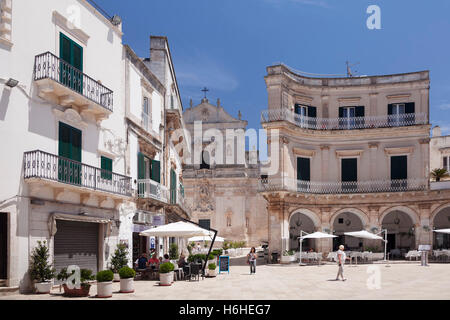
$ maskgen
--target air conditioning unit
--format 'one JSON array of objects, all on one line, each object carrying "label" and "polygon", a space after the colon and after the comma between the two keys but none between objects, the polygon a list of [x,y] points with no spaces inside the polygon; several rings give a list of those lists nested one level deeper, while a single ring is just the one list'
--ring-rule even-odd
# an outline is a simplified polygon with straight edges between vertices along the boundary
[{"label": "air conditioning unit", "polygon": [[147,213],[146,215],[145,213],[145,223],[150,224],[151,224],[153,219],[152,220],[152,215]]}]

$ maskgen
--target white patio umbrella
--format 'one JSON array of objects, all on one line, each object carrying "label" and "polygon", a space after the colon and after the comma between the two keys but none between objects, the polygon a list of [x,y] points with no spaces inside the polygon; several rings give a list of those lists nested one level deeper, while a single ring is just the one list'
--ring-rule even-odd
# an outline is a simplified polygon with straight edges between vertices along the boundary
[{"label": "white patio umbrella", "polygon": [[436,230],[432,230],[435,232],[442,233],[450,234],[450,229],[440,229]]},{"label": "white patio umbrella", "polygon": [[350,232],[346,232],[343,234],[359,238],[369,239],[374,240],[384,240],[382,237],[367,231],[363,230],[362,231]]},{"label": "white patio umbrella", "polygon": [[[210,236],[198,236],[192,237],[188,239],[188,242],[197,242],[212,241],[213,235],[208,235]],[[225,240],[224,238],[217,236],[216,235],[215,242],[224,242]]]},{"label": "white patio umbrella", "polygon": [[[337,237],[337,236],[321,232],[316,232],[309,234],[302,230],[301,229],[299,238],[300,242],[300,251],[299,255],[300,255],[299,265],[303,265],[301,261],[302,247],[302,241],[305,239],[316,239],[333,238]],[[302,236],[302,234],[307,234],[304,236]]]},{"label": "white patio umbrella", "polygon": [[376,234],[369,232],[365,230],[361,230],[363,231],[350,232],[346,232],[343,234],[359,238],[361,238],[373,240],[381,240],[385,242],[384,262],[385,260],[386,262],[387,246],[387,230],[384,230],[380,232],[385,232],[385,236],[384,240],[383,237],[379,236]]},{"label": "white patio umbrella", "polygon": [[181,221],[178,222],[172,223],[148,229],[140,233],[141,236],[148,236],[167,237],[171,237],[188,238],[196,236],[209,236],[211,232],[194,224]]}]

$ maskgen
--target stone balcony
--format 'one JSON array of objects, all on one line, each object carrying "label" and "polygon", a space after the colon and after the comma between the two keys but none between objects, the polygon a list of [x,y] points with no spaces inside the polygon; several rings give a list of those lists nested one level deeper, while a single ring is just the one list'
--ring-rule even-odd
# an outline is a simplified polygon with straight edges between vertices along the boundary
[{"label": "stone balcony", "polygon": [[264,110],[261,115],[261,123],[267,123],[281,121],[287,121],[301,128],[312,130],[348,130],[363,129],[384,128],[401,127],[419,125],[424,125],[428,124],[428,119],[426,113],[414,113],[394,115],[368,116],[363,117],[341,118],[317,118],[309,117],[294,113],[292,110],[286,109],[274,109],[270,110]]},{"label": "stone balcony", "polygon": [[55,200],[59,200],[59,196],[66,193],[78,194],[81,202],[88,200],[94,196],[98,199],[99,204],[106,200],[110,200],[120,203],[125,200],[129,200],[132,195],[131,182],[131,178],[116,173],[52,154],[38,150],[24,153],[23,166],[25,180],[30,186],[30,192],[31,196],[36,196],[46,187],[50,187],[53,192]]},{"label": "stone balcony", "polygon": [[100,81],[95,81],[90,77],[54,55],[50,52],[46,52],[35,57],[34,74],[34,80],[38,88],[38,95],[45,100],[55,103],[67,108],[74,108],[80,115],[92,115],[97,122],[108,118],[113,111],[113,91],[102,85]]},{"label": "stone balcony", "polygon": [[373,193],[396,192],[419,191],[424,191],[428,189],[428,179],[387,180],[344,182],[318,182],[304,181],[286,178],[283,182],[280,178],[263,178],[259,180],[258,191],[261,192],[277,192],[282,191],[309,194],[352,194]]}]

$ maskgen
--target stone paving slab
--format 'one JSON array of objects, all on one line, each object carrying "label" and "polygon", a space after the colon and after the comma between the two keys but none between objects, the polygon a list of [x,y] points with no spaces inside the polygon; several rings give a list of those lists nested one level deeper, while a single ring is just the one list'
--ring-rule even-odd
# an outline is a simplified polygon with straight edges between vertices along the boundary
[{"label": "stone paving slab", "polygon": [[[318,299],[322,300],[359,299],[417,299],[421,300],[434,299],[450,299],[450,264],[432,264],[427,267],[422,267],[418,264],[409,264],[392,264],[388,267],[382,264],[372,265],[345,266],[345,274],[347,281],[335,281],[337,270],[336,265],[311,266],[301,267],[297,265],[269,265],[257,266],[257,273],[250,276],[248,266],[231,266],[230,274],[221,274],[214,278],[208,278],[198,281],[178,281],[169,287],[160,287],[157,281],[135,281],[135,294],[125,294],[115,293],[111,299],[130,300],[203,300],[215,299],[222,300],[237,300]],[[56,288],[51,295],[17,295],[2,297],[0,299],[37,300],[58,300],[65,299]],[[373,274],[368,274],[368,270],[379,272],[381,289],[369,289],[367,282]],[[94,284],[91,288],[91,297],[85,299],[95,299],[96,288]],[[119,291],[119,284],[114,282],[114,292]]]}]

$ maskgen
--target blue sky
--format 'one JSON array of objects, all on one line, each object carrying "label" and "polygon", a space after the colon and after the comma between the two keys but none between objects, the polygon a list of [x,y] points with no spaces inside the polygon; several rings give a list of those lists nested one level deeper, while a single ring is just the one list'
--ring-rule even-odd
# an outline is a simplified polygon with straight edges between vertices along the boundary
[{"label": "blue sky", "polygon": [[[312,73],[335,74],[346,74],[345,61],[360,62],[356,69],[360,75],[386,74],[430,70],[431,80],[430,105],[431,121],[433,125],[440,125],[444,134],[450,134],[450,1],[444,0],[423,1],[415,0],[387,0],[383,1],[345,0],[167,0],[160,1],[138,0],[130,1],[116,0],[96,0],[108,13],[120,15],[123,19],[124,43],[129,44],[141,57],[149,57],[149,35],[163,35],[168,36],[184,106],[188,108],[191,97],[197,105],[202,97],[201,87],[206,86],[211,90],[208,94],[211,103],[221,98],[222,104],[231,115],[237,116],[239,109],[252,128],[260,128],[260,111],[267,108],[267,96],[264,79],[267,66],[280,61],[296,69]],[[366,26],[367,6],[377,4],[381,9],[381,30],[369,30]]]}]

